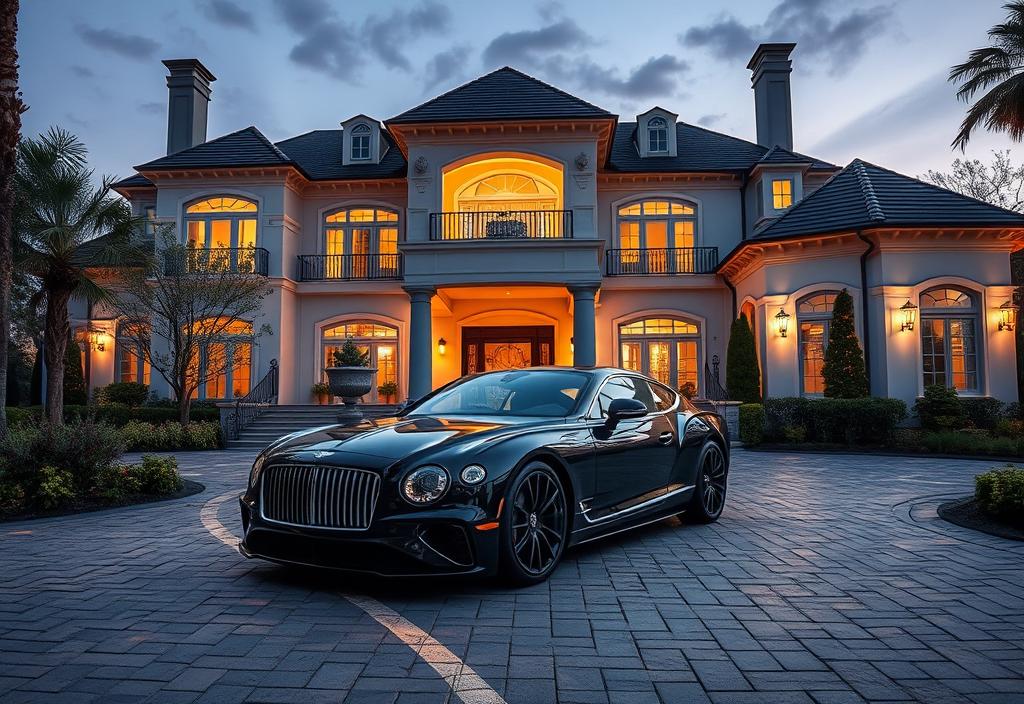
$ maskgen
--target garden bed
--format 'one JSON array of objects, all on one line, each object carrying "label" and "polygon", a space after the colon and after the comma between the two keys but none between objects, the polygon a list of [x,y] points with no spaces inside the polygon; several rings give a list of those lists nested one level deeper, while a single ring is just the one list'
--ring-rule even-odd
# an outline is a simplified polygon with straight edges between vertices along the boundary
[{"label": "garden bed", "polygon": [[937,512],[940,518],[956,525],[1004,538],[1024,541],[1024,522],[1012,523],[1000,520],[986,513],[982,510],[974,496],[969,496],[946,502],[938,507]]},{"label": "garden bed", "polygon": [[59,509],[26,511],[15,513],[0,513],[0,523],[62,516],[99,511],[107,509],[173,500],[188,497],[199,493],[205,490],[205,485],[188,479],[182,479],[182,486],[179,490],[169,494],[133,494],[116,501],[109,501],[96,497],[88,497],[81,499],[77,499],[72,503]]},{"label": "garden bed", "polygon": [[967,461],[992,461],[1021,462],[1022,456],[1004,456],[983,454],[931,452],[922,448],[882,446],[874,446],[810,443],[763,443],[756,445],[742,445],[743,449],[756,452],[828,454],[852,454],[873,456],[966,460]]}]

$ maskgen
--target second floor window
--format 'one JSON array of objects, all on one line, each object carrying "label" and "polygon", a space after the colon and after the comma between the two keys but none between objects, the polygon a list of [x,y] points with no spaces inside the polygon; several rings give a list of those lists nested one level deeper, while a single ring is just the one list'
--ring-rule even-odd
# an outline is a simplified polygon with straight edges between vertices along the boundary
[{"label": "second floor window", "polygon": [[389,209],[379,208],[360,208],[356,207],[333,211],[325,215],[324,221],[325,243],[324,251],[326,255],[325,272],[327,278],[373,278],[390,273],[397,273],[399,264],[398,241],[398,212]]},{"label": "second floor window", "polygon": [[351,160],[366,160],[370,159],[371,153],[371,129],[366,125],[361,124],[354,126],[351,130]]},{"label": "second floor window", "polygon": [[783,210],[788,208],[792,205],[793,199],[793,181],[790,179],[777,179],[772,181],[772,188],[773,208],[776,210]]},{"label": "second floor window", "polygon": [[637,273],[682,273],[695,271],[696,206],[689,202],[674,200],[645,200],[620,207],[618,211],[618,245],[623,273],[628,273],[634,267]]},{"label": "second floor window", "polygon": [[647,124],[648,140],[648,152],[653,154],[662,153],[667,153],[668,149],[668,136],[667,123],[665,119],[660,117],[654,117],[649,120]]}]

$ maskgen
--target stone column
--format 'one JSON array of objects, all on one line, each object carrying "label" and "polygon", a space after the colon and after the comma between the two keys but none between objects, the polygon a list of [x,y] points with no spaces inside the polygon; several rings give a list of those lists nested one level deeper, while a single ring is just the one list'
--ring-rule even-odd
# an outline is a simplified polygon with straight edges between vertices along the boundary
[{"label": "stone column", "polygon": [[437,291],[432,286],[403,287],[410,299],[409,352],[409,381],[408,398],[413,402],[432,391],[432,365],[433,345],[431,327],[431,300]]},{"label": "stone column", "polygon": [[598,284],[575,286],[568,288],[574,300],[573,313],[573,336],[574,356],[573,365],[578,366],[594,366],[596,362],[596,334],[595,311],[595,297],[599,288]]}]

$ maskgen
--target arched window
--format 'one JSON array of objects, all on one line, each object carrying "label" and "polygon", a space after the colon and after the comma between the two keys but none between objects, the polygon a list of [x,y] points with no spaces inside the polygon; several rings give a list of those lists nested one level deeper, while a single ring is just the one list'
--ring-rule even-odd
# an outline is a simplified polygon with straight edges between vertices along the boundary
[{"label": "arched window", "polygon": [[824,394],[824,383],[822,372],[835,299],[839,292],[834,290],[825,290],[812,293],[800,299],[797,304],[798,339],[801,373],[801,388],[803,395],[815,396]]},{"label": "arched window", "polygon": [[188,204],[185,212],[186,240],[189,247],[199,251],[194,256],[205,265],[207,261],[214,267],[229,267],[233,270],[254,271],[258,206],[250,200],[233,196],[217,196]]},{"label": "arched window", "polygon": [[192,392],[192,398],[211,399],[227,399],[241,397],[249,392],[251,384],[253,324],[247,321],[228,321],[223,318],[213,318],[196,324],[201,327],[207,327],[208,334],[220,329],[215,339],[200,346],[198,359],[193,359],[189,369],[203,381]]},{"label": "arched window", "polygon": [[[134,382],[149,385],[151,381],[151,370],[149,360],[140,352],[138,338],[142,335],[148,336],[148,324],[126,322],[120,323],[117,327],[115,344],[117,381],[122,382]],[[136,329],[136,325],[142,326]]]},{"label": "arched window", "polygon": [[[633,321],[619,326],[620,362],[623,368],[641,372],[689,396],[695,395],[699,389],[700,349],[701,331],[698,323],[680,318],[658,317]],[[687,385],[693,390],[689,393],[685,393]]]},{"label": "arched window", "polygon": [[351,128],[351,160],[367,160],[371,158],[371,130],[366,124],[358,124]]},{"label": "arched window", "polygon": [[649,119],[647,124],[648,142],[648,152],[653,154],[662,153],[667,153],[668,149],[668,136],[667,123],[665,119],[661,117],[656,117]]},{"label": "arched window", "polygon": [[380,208],[348,208],[330,212],[325,215],[324,222],[326,259],[324,269],[325,279],[359,279],[394,278],[399,273],[398,232],[398,213],[392,210]]},{"label": "arched window", "polygon": [[360,350],[369,354],[370,365],[377,368],[376,381],[377,388],[372,389],[362,400],[369,403],[393,403],[397,400],[398,368],[398,332],[395,327],[374,321],[364,320],[356,320],[339,323],[323,329],[321,343],[321,357],[324,367],[333,366],[333,352],[340,349],[350,339]]},{"label": "arched window", "polygon": [[619,252],[614,260],[623,274],[692,273],[698,270],[695,251],[696,231],[696,205],[685,201],[660,199],[640,201],[620,207],[618,211],[618,242]]},{"label": "arched window", "polygon": [[920,304],[923,386],[940,385],[953,388],[961,392],[975,392],[979,390],[979,362],[977,334],[980,308],[973,293],[959,288],[945,286],[927,290],[921,295]]}]

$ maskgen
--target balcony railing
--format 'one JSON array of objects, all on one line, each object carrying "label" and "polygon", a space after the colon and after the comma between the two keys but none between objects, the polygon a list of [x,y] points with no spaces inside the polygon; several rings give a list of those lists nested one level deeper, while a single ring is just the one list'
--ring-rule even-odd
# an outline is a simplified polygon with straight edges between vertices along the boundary
[{"label": "balcony railing", "polygon": [[573,214],[571,210],[537,210],[531,211],[442,212],[430,214],[430,240],[476,240],[565,239],[573,237]]},{"label": "balcony railing", "polygon": [[301,281],[346,280],[388,280],[401,279],[403,274],[403,263],[401,254],[344,254],[322,255],[299,255],[299,273]]},{"label": "balcony railing", "polygon": [[718,263],[718,247],[698,247],[696,248],[660,249],[608,249],[606,257],[606,272],[608,276],[701,274],[713,272]]},{"label": "balcony railing", "polygon": [[189,247],[179,256],[166,256],[164,262],[165,275],[178,275],[186,273],[223,273],[227,272],[250,273],[267,276],[269,269],[269,251],[259,247],[227,248],[197,248]]}]

